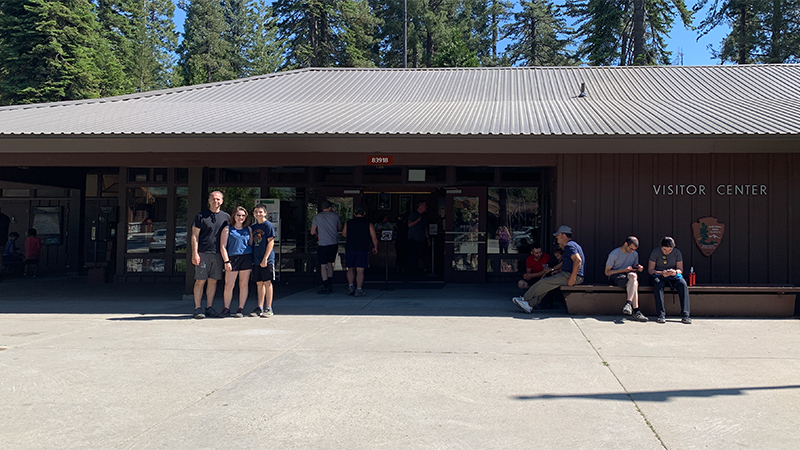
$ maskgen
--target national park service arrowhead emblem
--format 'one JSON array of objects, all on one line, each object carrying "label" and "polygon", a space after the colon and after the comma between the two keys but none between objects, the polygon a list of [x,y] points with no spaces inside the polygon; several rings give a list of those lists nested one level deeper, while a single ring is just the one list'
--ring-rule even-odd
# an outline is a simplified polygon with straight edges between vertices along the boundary
[{"label": "national park service arrowhead emblem", "polygon": [[705,217],[692,224],[693,235],[695,242],[702,254],[708,257],[716,250],[723,238],[725,229],[725,225],[719,222],[717,218],[711,217]]}]

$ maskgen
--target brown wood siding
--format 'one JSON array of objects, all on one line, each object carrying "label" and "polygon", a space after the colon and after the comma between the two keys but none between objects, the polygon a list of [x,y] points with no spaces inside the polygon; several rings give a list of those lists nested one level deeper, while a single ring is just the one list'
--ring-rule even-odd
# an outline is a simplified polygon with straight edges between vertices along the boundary
[{"label": "brown wood siding", "polygon": [[[800,224],[800,154],[704,154],[694,155],[665,153],[661,154],[604,154],[560,155],[558,165],[555,215],[551,218],[551,226],[570,225],[575,231],[575,238],[584,249],[587,260],[587,282],[600,283],[605,281],[603,270],[608,252],[621,244],[628,235],[636,235],[640,240],[640,259],[645,266],[650,253],[665,235],[673,236],[683,254],[686,270],[694,266],[699,283],[750,284],[800,284],[800,265],[795,261],[800,252],[800,239],[794,236]],[[693,241],[691,224],[706,216],[717,217],[726,227],[722,242],[710,257],[704,257]],[[706,195],[655,195],[653,185],[704,185]],[[718,195],[717,185],[767,185],[767,195]]]}]

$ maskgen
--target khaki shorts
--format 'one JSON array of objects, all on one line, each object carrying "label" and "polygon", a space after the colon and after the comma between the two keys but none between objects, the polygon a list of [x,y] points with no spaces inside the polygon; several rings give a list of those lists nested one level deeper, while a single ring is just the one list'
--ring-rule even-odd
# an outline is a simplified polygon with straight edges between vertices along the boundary
[{"label": "khaki shorts", "polygon": [[223,277],[223,263],[221,255],[218,253],[200,253],[200,264],[195,267],[195,280],[205,280],[210,279],[221,280]]}]

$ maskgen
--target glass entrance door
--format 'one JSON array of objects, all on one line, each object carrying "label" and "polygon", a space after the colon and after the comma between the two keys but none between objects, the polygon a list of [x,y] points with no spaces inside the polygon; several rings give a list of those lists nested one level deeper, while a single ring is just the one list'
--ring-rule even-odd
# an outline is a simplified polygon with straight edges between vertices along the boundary
[{"label": "glass entrance door", "polygon": [[487,191],[485,187],[466,187],[446,190],[445,235],[445,281],[452,282],[484,283],[486,279],[486,254],[487,236],[486,231]]}]

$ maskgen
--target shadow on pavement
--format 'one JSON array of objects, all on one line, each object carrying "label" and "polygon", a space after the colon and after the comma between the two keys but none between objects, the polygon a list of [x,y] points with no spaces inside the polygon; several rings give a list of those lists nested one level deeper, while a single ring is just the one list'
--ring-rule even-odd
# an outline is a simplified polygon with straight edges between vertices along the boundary
[{"label": "shadow on pavement", "polygon": [[783,386],[773,386],[741,388],[713,389],[676,390],[664,391],[654,391],[623,393],[587,394],[548,394],[533,396],[520,396],[512,398],[519,400],[540,400],[563,399],[588,399],[601,400],[630,401],[667,402],[674,398],[682,397],[687,398],[706,398],[722,396],[729,396],[742,395],[750,391],[800,389],[800,385],[787,385]]}]

